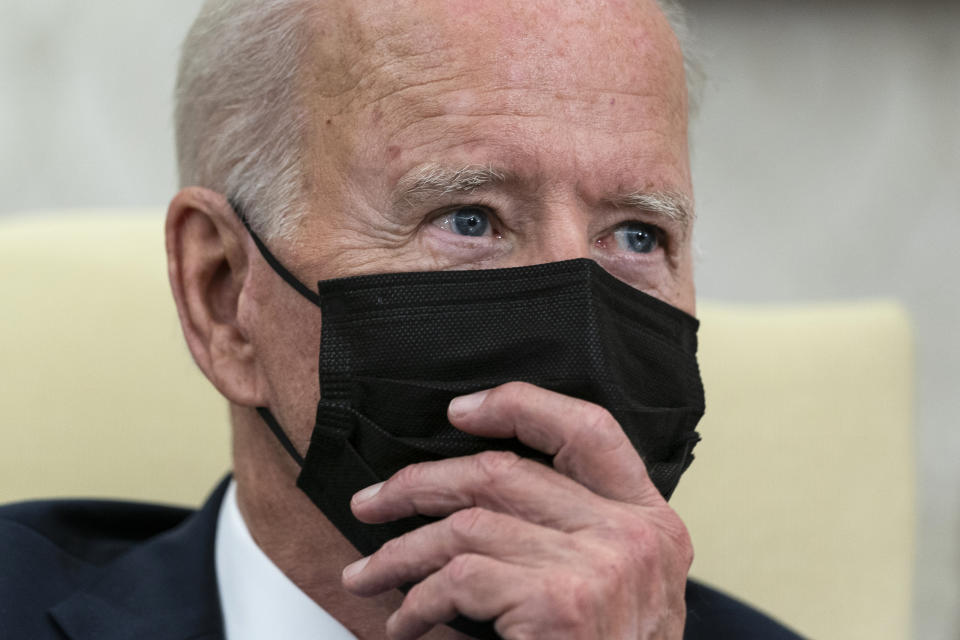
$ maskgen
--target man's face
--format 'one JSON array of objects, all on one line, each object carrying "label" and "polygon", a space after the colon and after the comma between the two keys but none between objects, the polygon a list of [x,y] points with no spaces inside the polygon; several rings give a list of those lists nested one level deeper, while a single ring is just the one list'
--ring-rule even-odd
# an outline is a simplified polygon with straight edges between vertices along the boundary
[{"label": "man's face", "polygon": [[[681,51],[664,17],[651,0],[589,3],[521,0],[490,3],[440,1],[343,3],[342,14],[319,20],[303,87],[314,116],[307,166],[311,177],[308,212],[293,242],[270,244],[283,262],[304,282],[382,272],[512,267],[582,257],[592,258],[618,278],[689,313],[694,312],[689,210],[657,213],[646,196],[660,194],[662,202],[679,204],[692,199],[686,137],[687,104]],[[252,295],[259,302],[250,331],[270,396],[266,400],[300,443],[308,441],[318,397],[316,351],[303,347],[319,343],[319,313],[265,267]]]},{"label": "man's face", "polygon": [[694,306],[689,221],[659,214],[642,195],[658,194],[674,205],[691,196],[686,136],[686,94],[681,51],[664,17],[651,2],[439,2],[347,3],[336,29],[319,24],[313,59],[303,84],[315,117],[308,164],[313,181],[309,212],[295,244],[284,249],[284,256],[306,281],[377,272],[508,267],[590,256],[618,278],[691,313]]}]

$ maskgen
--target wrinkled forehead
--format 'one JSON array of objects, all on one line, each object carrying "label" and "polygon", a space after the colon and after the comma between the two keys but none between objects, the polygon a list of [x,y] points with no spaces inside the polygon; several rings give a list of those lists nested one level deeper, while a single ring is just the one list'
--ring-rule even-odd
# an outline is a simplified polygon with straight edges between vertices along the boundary
[{"label": "wrinkled forehead", "polygon": [[309,76],[310,92],[331,102],[323,111],[345,112],[430,85],[468,80],[473,86],[494,89],[522,88],[597,94],[660,94],[664,102],[686,114],[686,90],[683,78],[682,51],[666,19],[653,0],[505,0],[482,2],[471,0],[341,2],[316,23],[317,38]]}]

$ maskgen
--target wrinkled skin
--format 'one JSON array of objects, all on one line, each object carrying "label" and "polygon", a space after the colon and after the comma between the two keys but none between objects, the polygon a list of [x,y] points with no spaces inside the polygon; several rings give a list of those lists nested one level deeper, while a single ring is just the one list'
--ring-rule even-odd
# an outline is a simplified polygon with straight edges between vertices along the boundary
[{"label": "wrinkled skin", "polygon": [[[310,208],[295,238],[271,243],[273,251],[303,282],[376,272],[507,267],[590,256],[618,278],[692,314],[694,309],[689,222],[625,204],[631,193],[659,193],[691,198],[682,56],[666,21],[652,2],[511,1],[484,3],[431,0],[420,2],[332,2],[313,26],[317,35],[301,81],[314,124],[308,155]],[[316,353],[322,319],[318,309],[298,296],[264,262],[222,195],[194,186],[179,192],[169,207],[167,238],[171,280],[187,342],[200,368],[231,403],[236,481],[241,511],[259,547],[302,589],[361,638],[458,637],[442,623],[459,614],[493,621],[504,638],[680,638],[685,614],[683,590],[693,551],[684,525],[656,491],[621,429],[603,408],[527,385],[509,384],[450,408],[451,423],[468,433],[515,438],[556,457],[553,469],[499,452],[410,466],[382,485],[354,497],[353,513],[364,522],[382,522],[420,512],[443,519],[397,539],[358,564],[358,554],[293,484],[298,470],[252,409],[269,405],[301,452],[306,451],[318,397]],[[412,180],[434,168],[488,168],[499,177],[471,190],[403,192]],[[642,251],[624,241],[623,229],[640,222],[656,239]],[[481,213],[483,234],[465,235],[456,222],[456,212]],[[394,588],[407,581],[419,581],[406,597]]]},{"label": "wrinkled skin", "polygon": [[609,412],[594,405],[521,383],[511,383],[463,400],[463,404],[480,401],[473,409],[451,404],[450,421],[465,431],[491,437],[513,437],[554,456],[554,470],[505,452],[488,452],[467,458],[408,466],[385,483],[355,495],[352,508],[362,521],[377,523],[418,513],[448,517],[386,543],[377,553],[346,568],[344,583],[354,594],[372,594],[420,579],[386,627],[391,638],[414,638],[458,612],[479,619],[496,619],[496,629],[503,638],[626,638],[677,637],[681,632],[684,607],[681,586],[692,556],[685,528],[651,483],[638,456]]}]

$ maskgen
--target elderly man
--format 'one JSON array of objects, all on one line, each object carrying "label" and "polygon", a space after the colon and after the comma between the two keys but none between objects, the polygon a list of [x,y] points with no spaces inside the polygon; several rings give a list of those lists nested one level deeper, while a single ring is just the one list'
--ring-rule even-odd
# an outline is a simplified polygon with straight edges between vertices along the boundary
[{"label": "elderly man", "polygon": [[235,471],[199,513],[103,503],[27,506],[5,517],[27,531],[3,534],[15,553],[0,620],[3,637],[138,638],[585,638],[794,637],[757,612],[685,578],[694,554],[687,531],[665,500],[689,461],[703,400],[695,363],[691,187],[687,147],[687,98],[682,51],[667,16],[654,1],[340,2],[264,0],[206,3],[185,44],[177,94],[177,138],[183,187],[170,204],[166,228],[170,278],[186,340],[199,367],[231,404]]}]

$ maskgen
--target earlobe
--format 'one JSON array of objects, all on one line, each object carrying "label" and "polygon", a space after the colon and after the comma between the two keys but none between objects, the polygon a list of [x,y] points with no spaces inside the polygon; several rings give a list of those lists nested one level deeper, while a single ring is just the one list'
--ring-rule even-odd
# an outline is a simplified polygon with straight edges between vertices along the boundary
[{"label": "earlobe", "polygon": [[224,196],[204,188],[190,187],[182,190],[172,200],[168,210],[165,229],[169,276],[183,332],[194,360],[207,377],[228,400],[242,406],[258,406],[263,404],[253,346],[242,323],[241,302],[250,260],[245,230]]}]

